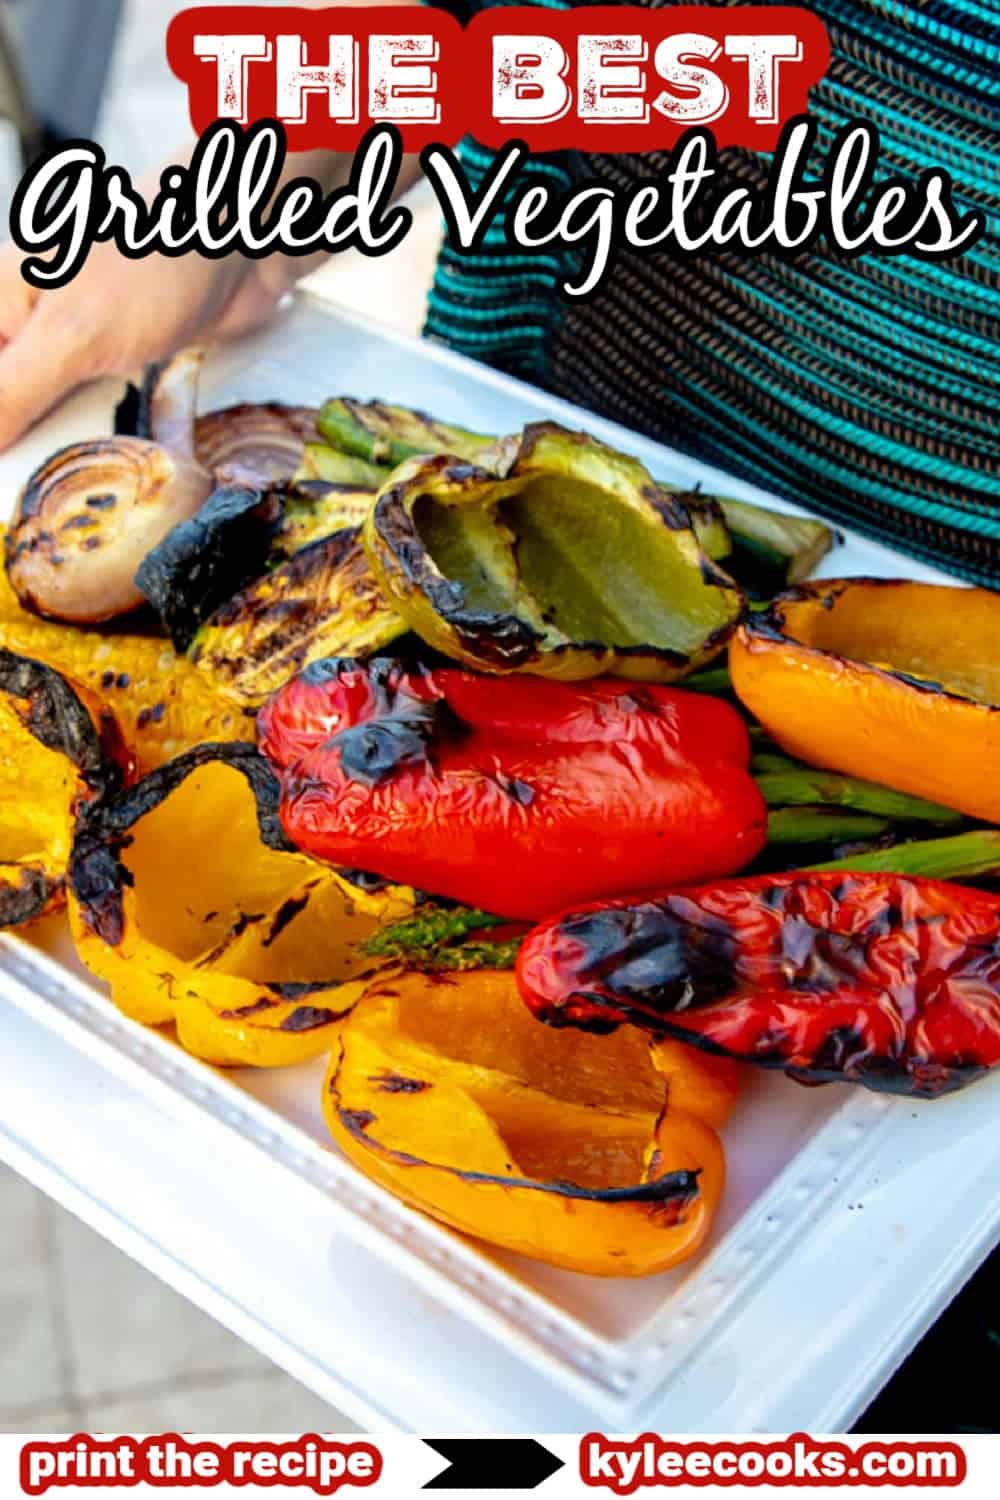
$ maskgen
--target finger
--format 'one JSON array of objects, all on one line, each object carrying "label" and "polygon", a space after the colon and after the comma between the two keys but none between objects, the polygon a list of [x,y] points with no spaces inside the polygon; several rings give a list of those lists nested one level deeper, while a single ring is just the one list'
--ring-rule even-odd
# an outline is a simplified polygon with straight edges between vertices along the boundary
[{"label": "finger", "polygon": [[22,256],[15,245],[8,243],[0,246],[0,347],[19,332],[29,317],[37,299],[37,291],[24,281],[20,271]]},{"label": "finger", "polygon": [[207,343],[232,341],[252,332],[265,325],[274,312],[275,300],[256,288],[247,288],[231,298],[218,315],[206,324],[202,336]]},{"label": "finger", "polygon": [[88,333],[57,315],[47,316],[40,307],[27,321],[19,332],[0,351],[0,450],[7,448],[66,395],[97,372]]},{"label": "finger", "polygon": [[206,336],[213,340],[227,341],[236,339],[254,331],[270,321],[284,297],[297,282],[329,259],[329,251],[321,251],[301,258],[291,258],[279,255],[256,263],[240,283],[222,309],[207,325]]}]

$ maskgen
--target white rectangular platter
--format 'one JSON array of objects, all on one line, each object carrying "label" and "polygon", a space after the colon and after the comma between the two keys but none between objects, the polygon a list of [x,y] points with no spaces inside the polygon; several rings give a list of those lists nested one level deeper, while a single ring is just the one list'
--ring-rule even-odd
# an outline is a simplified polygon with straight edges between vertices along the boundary
[{"label": "white rectangular platter", "polygon": [[[930,1105],[846,1088],[803,1089],[780,1077],[754,1078],[725,1134],[731,1181],[713,1238],[700,1257],[677,1271],[639,1282],[605,1281],[539,1267],[459,1238],[399,1204],[328,1148],[319,1108],[321,1066],[222,1074],[191,1059],[165,1038],[123,1019],[75,963],[57,918],[31,937],[0,939],[0,1156],[366,1428],[431,1432],[734,1431],[844,1430],[1000,1237],[1000,1077]],[[584,428],[638,455],[659,478],[784,506],[746,484],[428,343],[381,331],[305,297],[265,334],[215,357],[203,383],[203,406],[257,399],[312,403],[334,393],[413,404],[475,429],[505,431],[546,416]],[[104,384],[65,406],[0,463],[5,498],[56,445],[108,430],[115,389]],[[828,574],[936,575],[884,548],[852,535],[823,567]]]}]

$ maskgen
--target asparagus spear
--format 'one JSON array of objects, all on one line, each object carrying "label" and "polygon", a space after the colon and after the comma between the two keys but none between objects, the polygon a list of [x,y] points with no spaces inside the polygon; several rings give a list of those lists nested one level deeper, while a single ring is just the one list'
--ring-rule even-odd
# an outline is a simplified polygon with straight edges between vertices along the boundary
[{"label": "asparagus spear", "polygon": [[936,839],[916,841],[820,864],[810,865],[806,869],[818,871],[883,872],[948,880],[973,878],[1000,874],[1000,829],[974,829],[961,834]]},{"label": "asparagus spear", "polygon": [[485,940],[475,943],[446,944],[435,948],[418,950],[405,955],[406,969],[420,969],[434,973],[487,969],[496,970],[509,970],[514,968],[522,939],[518,937],[501,942]]},{"label": "asparagus spear", "polygon": [[366,942],[365,951],[369,956],[398,961],[408,969],[450,971],[486,968],[509,969],[513,967],[521,937],[494,940],[488,934],[474,943],[462,940],[473,931],[511,925],[504,920],[480,910],[461,906],[442,907],[428,901],[411,917],[389,924]]},{"label": "asparagus spear", "polygon": [[683,681],[680,685],[689,690],[708,693],[715,695],[722,695],[733,692],[728,669],[725,665],[716,665],[704,669]]},{"label": "asparagus spear", "polygon": [[296,482],[322,481],[333,486],[348,486],[355,489],[369,489],[373,492],[381,488],[391,470],[369,462],[365,459],[322,443],[307,443],[303,450],[302,462],[295,478]]},{"label": "asparagus spear", "polygon": [[831,806],[791,806],[774,809],[768,814],[768,845],[842,844],[856,839],[874,839],[887,832],[891,826],[889,819]]},{"label": "asparagus spear", "polygon": [[962,822],[962,813],[872,782],[804,765],[782,755],[763,752],[753,755],[751,769],[768,805],[777,807],[827,805],[845,807],[898,821],[954,825]]},{"label": "asparagus spear", "polygon": [[415,952],[435,949],[455,942],[473,931],[504,925],[505,920],[481,910],[463,906],[443,907],[429,902],[417,909],[414,915],[389,924],[366,941],[365,952],[372,957],[406,957]]},{"label": "asparagus spear", "polygon": [[335,448],[369,462],[394,467],[407,458],[419,454],[449,453],[474,462],[497,440],[493,437],[441,422],[422,412],[377,401],[366,403],[347,398],[330,399],[323,405],[317,425],[326,442]]}]

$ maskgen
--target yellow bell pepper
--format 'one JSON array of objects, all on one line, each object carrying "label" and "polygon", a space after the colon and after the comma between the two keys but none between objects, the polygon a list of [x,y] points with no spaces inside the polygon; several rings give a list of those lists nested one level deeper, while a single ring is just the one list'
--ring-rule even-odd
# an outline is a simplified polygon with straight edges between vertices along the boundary
[{"label": "yellow bell pepper", "polygon": [[413,970],[383,975],[373,983],[339,1028],[324,1095],[326,1118],[335,1141],[367,1176],[444,1223],[496,1245],[554,1265],[601,1276],[640,1276],[660,1271],[693,1255],[708,1233],[724,1184],[724,1157],[718,1131],[736,1100],[738,1067],[674,1042],[650,1044],[629,1027],[608,1038],[551,1030],[533,1020],[518,995],[513,973],[492,970],[432,974]]}]

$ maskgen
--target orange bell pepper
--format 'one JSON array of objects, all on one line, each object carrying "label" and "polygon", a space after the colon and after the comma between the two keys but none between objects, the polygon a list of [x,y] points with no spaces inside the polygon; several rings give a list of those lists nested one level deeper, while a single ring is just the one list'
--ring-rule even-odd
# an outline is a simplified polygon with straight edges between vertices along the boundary
[{"label": "orange bell pepper", "polygon": [[496,1245],[562,1267],[603,1276],[641,1276],[662,1270],[693,1255],[707,1234],[724,1185],[724,1155],[717,1131],[736,1102],[738,1071],[734,1064],[671,1041],[648,1043],[631,1027],[608,1039],[538,1027],[521,1003],[513,974],[492,969],[443,974],[410,971],[377,979],[339,1028],[324,1096],[326,1118],[336,1142],[363,1172],[401,1198],[449,1225]]},{"label": "orange bell pepper", "polygon": [[987,590],[873,579],[819,580],[779,597],[769,609],[742,624],[730,648],[730,672],[737,696],[780,744],[792,754],[815,765],[867,778],[991,822],[1000,822],[1000,595]]}]

